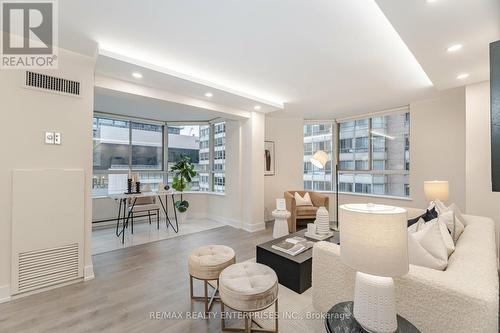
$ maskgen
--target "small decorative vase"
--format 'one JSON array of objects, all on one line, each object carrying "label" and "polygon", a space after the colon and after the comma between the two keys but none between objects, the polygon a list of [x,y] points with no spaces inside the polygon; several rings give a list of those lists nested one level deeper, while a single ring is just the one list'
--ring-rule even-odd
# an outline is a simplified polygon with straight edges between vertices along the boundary
[{"label": "small decorative vase", "polygon": [[321,235],[325,235],[329,233],[330,232],[330,228],[329,215],[328,210],[324,207],[319,207],[316,214],[316,219],[315,223],[316,227],[316,234]]},{"label": "small decorative vase", "polygon": [[177,213],[178,223],[181,224],[185,223],[187,219],[187,211],[185,212],[179,212],[177,209]]}]

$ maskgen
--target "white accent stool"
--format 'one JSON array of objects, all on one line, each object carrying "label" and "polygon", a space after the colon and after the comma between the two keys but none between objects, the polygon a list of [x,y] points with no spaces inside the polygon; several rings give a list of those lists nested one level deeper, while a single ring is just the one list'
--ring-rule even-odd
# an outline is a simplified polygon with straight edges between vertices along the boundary
[{"label": "white accent stool", "polygon": [[[190,279],[190,295],[191,299],[204,301],[205,314],[209,312],[214,300],[218,300],[217,296],[219,285],[219,276],[221,271],[236,262],[234,249],[223,245],[209,245],[198,248],[192,252],[188,259],[188,264]],[[204,281],[204,296],[194,296],[193,291],[193,279]],[[216,281],[216,286],[211,296],[208,295],[208,281]]]},{"label": "white accent stool", "polygon": [[274,239],[289,235],[289,233],[287,220],[291,215],[290,211],[285,210],[273,210],[272,215],[275,219],[273,231],[273,237]]},{"label": "white accent stool", "polygon": [[[250,262],[245,262],[232,265],[224,269],[219,276],[219,289],[221,300],[221,331],[239,331],[247,333],[256,332],[278,332],[278,279],[276,273],[269,267],[262,264]],[[274,329],[263,329],[261,325],[254,319],[255,313],[271,307],[273,304],[275,308],[274,313],[275,325]],[[226,313],[225,306],[237,311],[242,312],[245,324],[244,328],[226,327],[225,322]]]}]

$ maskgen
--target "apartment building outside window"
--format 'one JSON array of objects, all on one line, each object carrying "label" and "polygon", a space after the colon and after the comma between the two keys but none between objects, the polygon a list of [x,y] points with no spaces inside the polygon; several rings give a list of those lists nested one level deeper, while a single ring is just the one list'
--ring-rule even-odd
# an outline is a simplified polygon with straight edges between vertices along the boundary
[{"label": "apartment building outside window", "polygon": [[94,155],[93,195],[105,195],[109,192],[123,191],[129,171],[137,173],[141,183],[150,185],[152,189],[156,190],[159,183],[172,183],[172,176],[168,171],[183,155],[188,156],[194,164],[197,174],[189,185],[188,191],[204,191],[225,192],[225,122],[221,121],[215,124],[204,123],[198,124],[150,123],[118,117],[114,118],[110,116],[96,116],[93,121]]},{"label": "apartment building outside window", "polygon": [[[330,123],[331,127],[326,122],[316,123],[309,123],[304,126],[304,188],[312,190],[331,190],[335,175],[327,170],[325,175],[322,170],[318,170],[308,162],[313,154],[318,150],[324,150],[331,156],[330,161],[335,162],[335,156],[338,156],[339,177],[339,192],[406,197],[410,195],[409,175],[410,163],[409,149],[410,145],[410,118],[408,109],[397,112],[335,123]],[[322,135],[328,127],[332,129],[334,133],[327,135]],[[338,142],[333,152],[327,148],[332,146],[336,140]],[[315,176],[316,171],[320,176]],[[322,180],[323,184],[317,184]]]},{"label": "apartment building outside window", "polygon": [[[304,124],[304,173],[303,177],[305,189],[331,191],[332,189],[332,163],[331,161],[334,156],[332,148],[333,146],[333,123],[317,123],[312,124]],[[310,159],[314,153],[319,150],[323,150],[329,155],[330,159],[324,169],[321,169],[313,165],[310,161]]]},{"label": "apartment building outside window", "polygon": [[212,125],[214,134],[213,155],[213,191],[216,192],[221,193],[225,192],[225,175],[226,141],[226,122],[217,122]]}]

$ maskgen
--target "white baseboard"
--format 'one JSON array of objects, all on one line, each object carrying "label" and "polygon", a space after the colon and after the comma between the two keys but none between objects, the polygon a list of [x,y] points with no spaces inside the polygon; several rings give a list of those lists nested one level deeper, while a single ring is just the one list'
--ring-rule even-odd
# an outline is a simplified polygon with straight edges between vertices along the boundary
[{"label": "white baseboard", "polygon": [[94,279],[95,277],[93,269],[93,265],[88,265],[84,267],[84,281],[88,281]]},{"label": "white baseboard", "polygon": [[265,226],[266,228],[265,222],[262,222],[258,223],[252,223],[254,224],[246,223],[244,224],[242,229],[249,232],[255,232],[265,230]]},{"label": "white baseboard", "polygon": [[4,286],[0,286],[0,303],[2,303],[7,302],[11,300],[10,291],[10,285],[2,285]]},{"label": "white baseboard", "polygon": [[210,214],[206,215],[206,219],[207,218],[214,221],[219,222],[224,224],[235,228],[240,229],[242,228],[242,224],[240,220],[235,219],[226,217],[217,216],[212,214]]}]

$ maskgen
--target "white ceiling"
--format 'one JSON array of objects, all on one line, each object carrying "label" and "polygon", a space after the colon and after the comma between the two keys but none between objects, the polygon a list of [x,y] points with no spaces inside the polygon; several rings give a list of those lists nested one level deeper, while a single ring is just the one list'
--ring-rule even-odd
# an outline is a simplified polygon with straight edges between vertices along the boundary
[{"label": "white ceiling", "polygon": [[[477,78],[484,78],[484,43],[482,34],[498,23],[491,14],[493,0],[440,0],[430,5],[424,0],[378,0],[382,8],[420,62],[415,58],[374,0],[357,1],[347,0],[254,0],[250,1],[148,0],[144,1],[102,0],[60,1],[60,46],[93,55],[96,43],[106,50],[156,65],[161,67],[270,101],[284,102],[285,108],[275,114],[310,118],[327,118],[367,112],[402,105],[432,95],[435,89],[420,64],[424,66],[430,78],[442,87],[454,86],[444,78],[456,76],[456,71],[471,71],[471,80],[475,80],[474,69],[478,68]],[[455,68],[452,60],[440,57],[444,48],[461,36],[465,39],[463,52],[473,52],[473,40],[480,40],[478,55],[461,55],[468,59]],[[467,32],[458,26],[467,25]]]},{"label": "white ceiling", "polygon": [[144,97],[96,87],[94,101],[94,110],[100,112],[162,121],[206,121],[218,118],[227,118],[226,114],[176,103],[167,102],[162,100]]},{"label": "white ceiling", "polygon": [[[134,59],[111,53],[104,50],[100,50],[95,69],[96,74],[114,78],[168,91],[175,92],[176,94],[193,98],[246,111],[253,111],[255,106],[258,105],[261,112],[272,112],[283,108],[283,105],[275,104],[271,102],[251,96],[243,96],[232,91],[227,91],[219,87],[210,86],[202,82],[197,82],[190,78],[183,77],[182,74],[175,73],[171,73],[162,68],[158,68],[154,65],[140,62]],[[141,73],[142,79],[134,78],[131,74],[135,72]],[[212,93],[212,97],[205,97],[206,92]]]},{"label": "white ceiling", "polygon": [[[438,89],[446,89],[489,79],[489,43],[500,39],[500,0],[439,0],[429,3],[424,0],[376,0],[380,7],[418,60],[434,84]],[[454,53],[449,53],[445,50],[453,44],[463,44],[462,50]],[[466,80],[457,80],[457,76],[464,73],[471,75]]]}]

